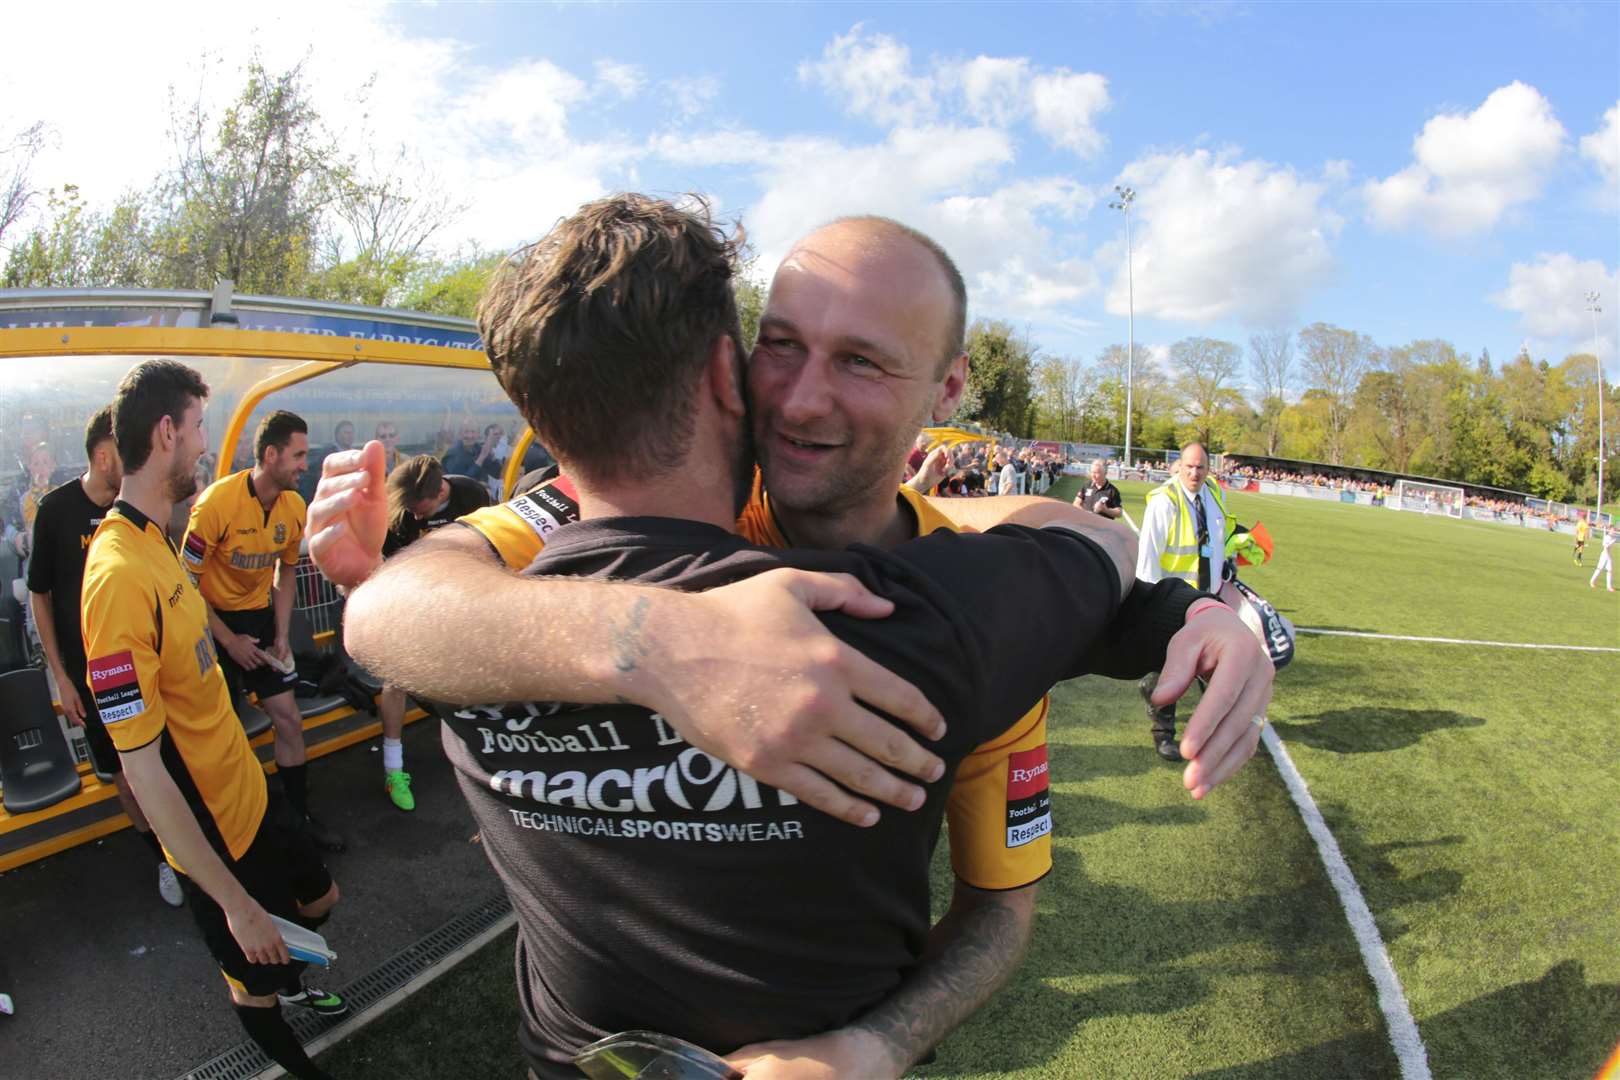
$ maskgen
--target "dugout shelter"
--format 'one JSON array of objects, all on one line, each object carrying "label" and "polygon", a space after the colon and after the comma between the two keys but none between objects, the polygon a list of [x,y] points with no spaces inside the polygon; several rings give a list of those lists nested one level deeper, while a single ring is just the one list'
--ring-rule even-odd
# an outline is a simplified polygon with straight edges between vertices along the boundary
[{"label": "dugout shelter", "polygon": [[[174,357],[197,369],[211,389],[205,419],[209,445],[199,467],[199,487],[253,464],[252,435],[261,418],[280,408],[299,414],[309,424],[310,471],[300,488],[306,499],[313,491],[323,457],[337,448],[362,445],[380,430],[396,431],[398,454],[443,453],[471,431],[482,441],[499,424],[498,467],[482,478],[501,497],[533,461],[532,434],[494,378],[471,320],[396,310],[236,294],[228,281],[211,291],[91,290],[0,290],[0,572],[0,673],[43,666],[22,577],[30,506],[41,484],[56,485],[83,473],[86,420],[110,400],[119,381],[134,363],[149,357]],[[0,734],[6,768],[37,781],[45,768],[61,773],[67,760],[75,777],[48,776],[63,797],[24,811],[0,810],[0,872],[126,828],[110,779],[96,776],[78,731],[61,720],[53,693],[49,714],[13,719]],[[311,760],[379,735],[375,700],[338,695],[301,683],[299,701]],[[340,664],[341,599],[304,555],[298,565],[295,623],[308,629],[304,652]],[[241,710],[257,754],[274,770],[272,735],[246,702]],[[412,709],[407,723],[426,714]]]}]

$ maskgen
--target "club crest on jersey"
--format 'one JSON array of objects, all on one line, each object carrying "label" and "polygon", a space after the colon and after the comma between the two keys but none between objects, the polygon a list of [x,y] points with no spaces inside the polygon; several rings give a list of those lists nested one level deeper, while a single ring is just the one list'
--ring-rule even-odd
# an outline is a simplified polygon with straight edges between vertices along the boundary
[{"label": "club crest on jersey", "polygon": [[127,720],[144,712],[145,707],[131,651],[124,651],[91,660],[88,666],[89,681],[97,710],[104,725],[110,725]]},{"label": "club crest on jersey", "polygon": [[283,523],[276,523],[273,534],[273,542],[277,544],[285,544],[287,535],[286,525]]},{"label": "club crest on jersey", "polygon": [[1006,847],[1011,848],[1020,847],[1050,833],[1052,829],[1049,771],[1046,745],[1011,754],[1008,760],[1008,781],[1006,803]]}]

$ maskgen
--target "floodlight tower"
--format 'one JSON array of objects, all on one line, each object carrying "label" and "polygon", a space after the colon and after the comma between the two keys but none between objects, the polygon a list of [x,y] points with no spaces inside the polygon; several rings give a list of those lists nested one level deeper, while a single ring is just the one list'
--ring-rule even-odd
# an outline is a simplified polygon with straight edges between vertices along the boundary
[{"label": "floodlight tower", "polygon": [[1595,525],[1602,527],[1603,477],[1605,454],[1603,408],[1605,392],[1605,384],[1603,367],[1599,355],[1599,344],[1597,328],[1597,316],[1602,310],[1599,305],[1600,293],[1594,290],[1585,295],[1587,309],[1591,314],[1593,333],[1593,352],[1598,370],[1598,416],[1599,422],[1598,445],[1598,462]]},{"label": "floodlight tower", "polygon": [[1116,185],[1115,189],[1118,199],[1108,204],[1110,208],[1122,211],[1124,215],[1127,246],[1128,312],[1128,334],[1126,392],[1126,407],[1123,469],[1131,468],[1132,398],[1134,371],[1134,289],[1130,221],[1130,210],[1135,197],[1133,188]]}]

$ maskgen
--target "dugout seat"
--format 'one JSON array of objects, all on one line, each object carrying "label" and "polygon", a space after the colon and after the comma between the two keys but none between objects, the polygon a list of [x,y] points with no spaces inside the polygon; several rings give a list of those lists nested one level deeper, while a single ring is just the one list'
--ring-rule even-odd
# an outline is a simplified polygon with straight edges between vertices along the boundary
[{"label": "dugout seat", "polygon": [[273,723],[272,718],[262,709],[248,701],[245,693],[238,687],[233,686],[232,707],[241,722],[247,736],[250,740],[270,729]]},{"label": "dugout seat", "polygon": [[[292,612],[289,627],[289,642],[294,658],[299,662],[300,678],[294,696],[301,718],[308,719],[346,704],[351,704],[349,697],[340,692],[341,688],[328,677],[322,676],[317,684],[303,677],[303,673],[310,664],[321,665],[329,660],[329,654],[322,654],[315,642],[312,628],[303,612],[295,608]],[[329,664],[330,670],[335,670],[341,679],[343,667],[334,662]]]},{"label": "dugout seat", "polygon": [[344,606],[341,600],[334,610],[339,629],[334,639],[334,652],[341,659],[348,677],[352,682],[373,698],[380,693],[384,685],[381,679],[376,677],[345,651],[341,630]]},{"label": "dugout seat", "polygon": [[81,792],[81,784],[71,750],[57,718],[45,672],[34,667],[0,674],[0,782],[3,786],[3,807],[13,815],[41,810]]}]

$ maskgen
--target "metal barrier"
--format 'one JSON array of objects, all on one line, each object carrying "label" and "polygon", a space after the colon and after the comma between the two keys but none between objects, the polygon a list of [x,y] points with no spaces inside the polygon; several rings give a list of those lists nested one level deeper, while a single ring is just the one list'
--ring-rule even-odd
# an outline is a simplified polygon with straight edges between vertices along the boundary
[{"label": "metal barrier", "polygon": [[323,652],[335,647],[334,639],[321,640],[321,635],[334,634],[341,629],[341,614],[343,599],[333,584],[321,575],[306,553],[301,558],[295,569],[295,609],[305,614]]}]

